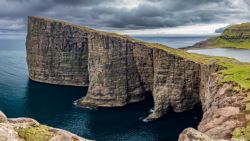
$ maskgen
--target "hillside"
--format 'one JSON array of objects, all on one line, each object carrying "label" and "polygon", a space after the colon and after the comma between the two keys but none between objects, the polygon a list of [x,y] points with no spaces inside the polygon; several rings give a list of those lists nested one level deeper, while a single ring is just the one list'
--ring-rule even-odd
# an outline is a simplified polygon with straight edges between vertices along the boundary
[{"label": "hillside", "polygon": [[243,23],[241,24],[233,25],[225,29],[223,33],[221,35],[213,37],[205,41],[203,41],[194,45],[188,48],[229,48],[246,49],[250,49],[250,23]]}]

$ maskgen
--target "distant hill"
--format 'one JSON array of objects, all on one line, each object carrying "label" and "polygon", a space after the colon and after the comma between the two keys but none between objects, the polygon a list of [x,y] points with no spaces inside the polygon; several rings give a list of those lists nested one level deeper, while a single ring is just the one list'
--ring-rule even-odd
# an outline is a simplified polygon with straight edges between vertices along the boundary
[{"label": "distant hill", "polygon": [[197,43],[190,47],[187,48],[233,48],[246,49],[250,49],[250,23],[243,23],[241,24],[231,25],[227,27],[219,29],[216,30],[217,33],[223,30],[222,34],[221,35],[212,37],[209,39],[208,40]]}]

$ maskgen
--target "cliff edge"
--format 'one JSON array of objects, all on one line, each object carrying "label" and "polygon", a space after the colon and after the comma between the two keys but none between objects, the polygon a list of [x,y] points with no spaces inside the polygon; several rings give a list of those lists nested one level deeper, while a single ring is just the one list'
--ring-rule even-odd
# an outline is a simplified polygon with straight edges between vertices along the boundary
[{"label": "cliff edge", "polygon": [[241,63],[233,59],[220,57],[214,57],[188,53],[182,50],[170,48],[160,44],[148,43],[134,39],[130,37],[116,34],[98,31],[85,27],[75,25],[60,21],[37,17],[29,17],[27,41],[27,60],[29,71],[29,76],[31,80],[42,82],[61,85],[89,86],[87,96],[77,101],[78,106],[101,107],[110,107],[123,106],[127,104],[144,100],[146,96],[145,92],[151,92],[154,100],[154,105],[153,112],[144,121],[154,120],[166,114],[170,106],[177,112],[181,112],[192,108],[196,103],[201,103],[204,113],[203,118],[198,128],[202,132],[210,136],[215,139],[229,139],[238,136],[238,131],[242,133],[239,138],[246,138],[245,132],[248,126],[248,118],[249,102],[248,97],[250,86],[250,65],[245,63]]}]

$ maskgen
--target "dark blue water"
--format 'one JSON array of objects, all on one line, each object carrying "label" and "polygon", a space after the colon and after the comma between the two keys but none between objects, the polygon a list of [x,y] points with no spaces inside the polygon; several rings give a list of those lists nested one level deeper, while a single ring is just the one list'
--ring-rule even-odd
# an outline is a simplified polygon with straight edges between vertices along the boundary
[{"label": "dark blue water", "polygon": [[102,141],[176,141],[180,132],[187,127],[196,127],[202,116],[202,109],[198,106],[192,110],[181,113],[175,113],[171,111],[167,115],[160,119],[152,122],[146,123],[142,122],[140,119],[148,114],[148,112],[153,105],[152,99],[149,99],[140,103],[132,104],[122,108],[101,108],[96,110],[80,109],[73,106],[73,101],[85,95],[87,91],[87,87],[83,88],[79,87],[69,87],[44,84],[31,81],[28,78],[27,67],[26,62],[25,41],[21,40],[0,40],[0,109],[6,113],[8,117],[31,117],[36,119],[41,123],[60,128],[66,129],[83,137]]},{"label": "dark blue water", "polygon": [[174,37],[163,37],[165,36],[159,37],[151,37],[143,36],[145,37],[141,36],[134,36],[135,38],[149,42],[158,43],[169,46],[170,47],[177,48],[190,46],[198,42],[205,40],[209,38],[209,36],[190,36],[176,37],[172,36]]}]

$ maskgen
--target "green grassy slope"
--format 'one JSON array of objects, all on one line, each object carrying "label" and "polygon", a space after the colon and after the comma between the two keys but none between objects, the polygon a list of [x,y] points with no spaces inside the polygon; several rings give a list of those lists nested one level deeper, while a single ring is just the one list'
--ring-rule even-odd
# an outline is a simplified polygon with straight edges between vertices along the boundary
[{"label": "green grassy slope", "polygon": [[212,47],[219,48],[217,47],[230,48],[246,49],[250,49],[250,23],[241,23],[243,24],[239,24],[231,26],[225,29],[223,33],[219,36],[213,37],[208,40],[208,44]]}]

